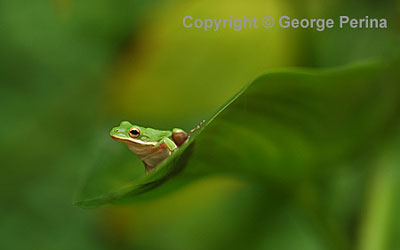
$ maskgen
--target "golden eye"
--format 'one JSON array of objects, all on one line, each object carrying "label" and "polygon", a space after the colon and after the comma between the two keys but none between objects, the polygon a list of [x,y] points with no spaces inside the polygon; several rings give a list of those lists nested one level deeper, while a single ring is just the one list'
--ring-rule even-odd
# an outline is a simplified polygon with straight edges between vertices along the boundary
[{"label": "golden eye", "polygon": [[141,129],[137,128],[133,127],[135,128],[131,128],[129,132],[130,137],[135,138],[137,138],[140,134],[140,130]]}]

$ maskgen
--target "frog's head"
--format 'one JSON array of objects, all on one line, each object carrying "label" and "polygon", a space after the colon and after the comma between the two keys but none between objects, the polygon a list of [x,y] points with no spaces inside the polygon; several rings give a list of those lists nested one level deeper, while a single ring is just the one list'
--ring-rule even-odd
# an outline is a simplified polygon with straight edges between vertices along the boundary
[{"label": "frog's head", "polygon": [[148,137],[146,134],[146,129],[142,127],[135,125],[134,125],[127,121],[122,121],[119,126],[113,128],[110,132],[110,136],[115,140],[121,141],[127,144],[144,145],[142,146],[151,145],[155,145],[156,143],[151,141],[147,141]]}]

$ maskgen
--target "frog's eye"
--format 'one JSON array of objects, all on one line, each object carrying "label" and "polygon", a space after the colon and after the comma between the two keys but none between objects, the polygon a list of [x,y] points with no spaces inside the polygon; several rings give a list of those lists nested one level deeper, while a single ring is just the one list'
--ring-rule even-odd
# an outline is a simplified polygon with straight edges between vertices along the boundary
[{"label": "frog's eye", "polygon": [[129,132],[130,137],[135,138],[137,138],[140,134],[140,130],[141,129],[137,128],[133,127],[135,128],[131,128]]}]

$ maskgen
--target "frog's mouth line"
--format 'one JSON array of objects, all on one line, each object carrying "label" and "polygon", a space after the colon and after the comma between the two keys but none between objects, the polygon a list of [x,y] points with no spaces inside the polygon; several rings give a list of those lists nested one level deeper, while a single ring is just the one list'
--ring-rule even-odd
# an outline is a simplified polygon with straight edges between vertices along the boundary
[{"label": "frog's mouth line", "polygon": [[113,135],[110,135],[113,139],[124,142],[130,142],[132,143],[146,146],[146,145],[150,146],[154,146],[158,143],[156,142],[147,142],[131,138],[124,138]]}]

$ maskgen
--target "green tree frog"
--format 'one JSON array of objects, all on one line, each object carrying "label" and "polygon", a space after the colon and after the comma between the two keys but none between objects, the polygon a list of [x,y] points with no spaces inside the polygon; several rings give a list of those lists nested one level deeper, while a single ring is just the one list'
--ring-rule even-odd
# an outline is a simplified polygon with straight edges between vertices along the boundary
[{"label": "green tree frog", "polygon": [[164,130],[159,130],[151,128],[147,128],[136,125],[134,125],[127,121],[122,121],[119,126],[113,128],[110,132],[110,136],[115,140],[120,141],[126,144],[128,148],[142,160],[146,169],[146,173],[148,173],[172,154],[175,150],[186,142],[190,135],[202,125],[203,121],[188,133],[181,129],[175,127],[172,131]]}]

